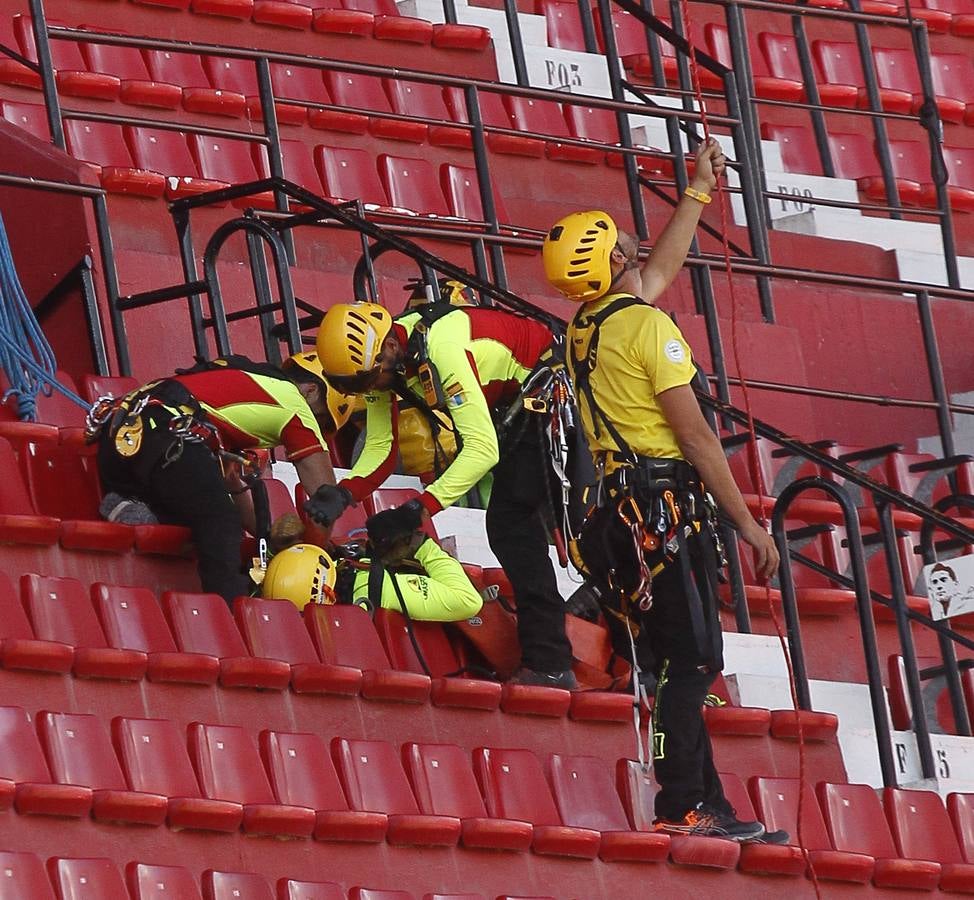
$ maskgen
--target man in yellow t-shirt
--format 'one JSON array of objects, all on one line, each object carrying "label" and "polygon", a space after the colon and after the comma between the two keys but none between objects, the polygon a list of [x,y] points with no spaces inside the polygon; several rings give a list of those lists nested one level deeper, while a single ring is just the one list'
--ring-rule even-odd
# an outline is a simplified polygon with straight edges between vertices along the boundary
[{"label": "man in yellow t-shirt", "polygon": [[[642,268],[638,261],[638,242],[601,211],[572,214],[554,225],[545,240],[544,263],[548,280],[571,300],[583,303],[568,329],[568,362],[574,379],[584,429],[597,469],[605,473],[599,487],[602,523],[590,545],[582,534],[581,555],[587,568],[600,569],[599,550],[613,557],[601,570],[602,592],[633,602],[626,609],[651,653],[657,682],[653,723],[654,772],[661,789],[655,800],[658,830],[680,834],[701,834],[738,840],[762,840],[763,824],[739,821],[724,797],[702,716],[703,701],[722,661],[715,592],[719,555],[711,496],[756,552],[757,572],[768,578],[777,570],[778,555],[770,535],[751,517],[730,473],[720,443],[705,421],[691,386],[695,371],[690,350],[675,323],[652,305],[681,270],[702,211],[726,163],[718,142],[710,140],[699,147],[692,180]],[[641,521],[641,551],[636,551],[631,526]]]}]

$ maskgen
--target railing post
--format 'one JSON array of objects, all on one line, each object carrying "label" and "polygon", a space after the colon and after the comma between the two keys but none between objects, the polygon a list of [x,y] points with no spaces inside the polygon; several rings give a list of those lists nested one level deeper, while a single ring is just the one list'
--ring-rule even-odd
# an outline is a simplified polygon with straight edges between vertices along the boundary
[{"label": "railing post", "polygon": [[106,301],[112,328],[112,335],[119,373],[123,375],[131,375],[131,362],[122,311],[119,308],[119,286],[111,233],[108,222],[107,202],[103,193],[93,197],[93,206],[102,272],[102,278],[106,293]]},{"label": "railing post", "polygon": [[808,710],[812,708],[808,678],[805,662],[793,575],[792,576],[788,540],[784,526],[784,516],[776,505],[772,517],[772,533],[780,558],[778,574],[782,605],[787,631],[788,649],[794,680],[795,696],[800,709]]},{"label": "railing post", "polygon": [[50,49],[50,42],[43,0],[29,0],[29,5],[40,76],[45,103],[47,118],[53,144],[62,151],[66,149],[66,144],[60,110],[60,103]]},{"label": "railing post", "polygon": [[932,314],[929,291],[921,290],[916,293],[920,325],[928,371],[935,400],[937,404],[937,418],[942,448],[942,456],[949,457],[955,455],[955,447],[953,437],[953,421],[950,405],[950,399],[946,386]]},{"label": "railing post", "polygon": [[[261,57],[256,62],[256,72],[265,133],[269,143],[265,146],[267,155],[270,176],[281,179],[286,177],[284,172],[280,141],[280,133],[269,63],[267,57]],[[293,234],[288,230],[281,235],[286,250],[289,264],[294,265],[296,261]],[[287,213],[289,209],[286,195],[279,188],[274,189],[275,208],[280,212]]]},{"label": "railing post", "polygon": [[520,28],[518,13],[517,0],[504,0],[504,8],[515,73],[516,83],[521,86],[528,86],[529,84],[522,34]]},{"label": "railing post", "polygon": [[[184,279],[187,283],[199,281],[192,238],[189,209],[181,209],[172,213],[177,233]],[[200,294],[192,294],[187,298],[195,355],[205,358],[209,358],[208,344],[204,328]]]},{"label": "railing post", "polygon": [[[810,54],[808,40],[803,16],[795,14],[792,18],[792,27],[805,91],[810,105],[817,107],[822,105]],[[824,176],[831,178],[835,178],[835,171],[828,139],[824,115],[821,109],[811,109],[810,114],[813,130]]]},{"label": "railing post", "polygon": [[110,371],[99,309],[92,271],[93,262],[90,256],[86,255],[82,260],[78,268],[82,297],[92,350],[95,370],[98,375],[109,375]]}]

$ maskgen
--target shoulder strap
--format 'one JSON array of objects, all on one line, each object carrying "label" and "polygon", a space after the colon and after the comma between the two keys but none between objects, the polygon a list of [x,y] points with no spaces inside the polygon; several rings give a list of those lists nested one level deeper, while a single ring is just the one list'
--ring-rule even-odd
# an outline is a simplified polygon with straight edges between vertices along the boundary
[{"label": "shoulder strap", "polygon": [[571,325],[575,329],[590,327],[594,329],[583,357],[577,358],[573,347],[570,352],[570,365],[577,392],[584,397],[589,407],[594,430],[598,435],[600,420],[604,425],[610,436],[621,452],[629,456],[634,456],[631,449],[606,414],[596,402],[589,377],[596,367],[601,325],[610,315],[635,305],[645,304],[643,300],[634,296],[619,297],[590,317],[584,316],[584,307],[578,310],[573,318]]},{"label": "shoulder strap", "polygon": [[174,370],[179,375],[185,375],[211,371],[233,369],[286,381],[289,380],[276,365],[265,362],[256,362],[241,354],[232,354],[211,360],[196,356],[194,366]]}]

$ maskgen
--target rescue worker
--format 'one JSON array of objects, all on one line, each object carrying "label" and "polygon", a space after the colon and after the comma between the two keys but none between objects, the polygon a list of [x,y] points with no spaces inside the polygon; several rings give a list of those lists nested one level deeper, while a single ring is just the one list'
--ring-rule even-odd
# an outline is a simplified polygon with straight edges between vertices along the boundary
[{"label": "rescue worker", "polygon": [[[326,313],[316,340],[323,369],[330,382],[345,393],[365,393],[367,406],[366,443],[350,474],[336,486],[323,486],[305,509],[319,522],[332,523],[347,506],[361,500],[381,485],[395,466],[400,398],[449,416],[459,453],[417,499],[373,516],[369,523],[370,535],[412,534],[426,518],[457,501],[493,469],[493,485],[486,513],[488,543],[511,581],[517,606],[521,665],[513,680],[517,683],[575,688],[570,644],[565,634],[565,610],[548,552],[552,497],[561,497],[553,478],[544,436],[545,416],[522,408],[522,385],[552,346],[552,332],[540,323],[512,313],[483,307],[455,308],[439,303],[437,312],[411,311],[394,320],[385,308],[372,302],[334,305]],[[495,421],[507,420],[515,412],[499,442]]]},{"label": "rescue worker", "polygon": [[582,562],[599,575],[605,592],[631,601],[626,614],[651,652],[657,682],[653,718],[654,774],[661,788],[655,799],[656,828],[663,832],[718,836],[740,841],[762,839],[762,823],[739,821],[723,793],[701,711],[711,683],[723,664],[715,578],[722,563],[712,498],[755,552],[757,573],[766,578],[773,576],[780,561],[770,534],[751,516],[727,466],[721,444],[706,423],[691,385],[695,372],[689,347],[673,321],[653,305],[680,272],[703,210],[726,164],[719,143],[712,139],[699,147],[692,179],[643,267],[638,263],[638,242],[602,211],[573,213],[554,225],[544,241],[543,258],[547,279],[571,300],[582,304],[568,328],[568,364],[576,389],[583,427],[601,480],[594,490],[598,500],[580,539]]},{"label": "rescue worker", "polygon": [[117,400],[107,398],[95,404],[89,416],[89,440],[98,442],[97,462],[104,491],[143,501],[162,522],[189,526],[196,549],[201,590],[219,594],[230,603],[236,596],[248,593],[249,580],[241,570],[240,547],[243,531],[240,511],[228,491],[241,494],[238,465],[248,450],[283,446],[287,459],[294,464],[303,487],[310,494],[336,479],[322,432],[335,431],[347,417],[351,402],[324,381],[316,353],[298,353],[278,367],[237,356],[206,362],[145,385]]}]

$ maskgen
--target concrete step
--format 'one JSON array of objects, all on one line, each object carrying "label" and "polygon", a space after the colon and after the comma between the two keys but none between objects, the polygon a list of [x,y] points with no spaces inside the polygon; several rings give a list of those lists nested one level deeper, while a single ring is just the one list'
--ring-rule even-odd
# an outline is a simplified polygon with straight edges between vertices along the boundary
[{"label": "concrete step", "polygon": [[892,731],[894,758],[899,785],[904,787],[937,791],[943,798],[952,792],[974,792],[974,738],[937,734],[931,735],[931,746],[936,772],[933,778],[923,779],[915,735],[911,732]]},{"label": "concrete step", "polygon": [[[944,254],[940,244],[919,249],[908,247],[895,247],[895,256],[900,278],[904,280],[941,285],[948,284]],[[961,288],[974,288],[974,257],[957,257]],[[938,242],[940,231],[936,225],[928,226],[935,231]]]},{"label": "concrete step", "polygon": [[821,206],[815,206],[804,211],[775,221],[776,229],[829,238],[870,244],[888,250],[921,250],[927,253],[940,253],[942,248],[939,228],[929,223],[887,219],[875,219],[876,227],[864,228],[860,217],[849,215],[847,211],[839,211]]},{"label": "concrete step", "polygon": [[[861,212],[857,209],[848,209],[837,207],[825,207],[810,201],[813,197],[857,204],[858,196],[855,181],[783,172],[772,167],[769,159],[765,156],[765,179],[768,190],[776,193],[789,194],[793,199],[769,199],[768,204],[772,222],[778,227],[782,220],[801,215],[813,210],[828,210],[836,215],[846,216],[861,219]],[[732,194],[732,203],[736,225],[746,225],[746,219],[743,199],[740,194]],[[734,187],[740,184],[739,174],[734,170],[728,169],[728,183]],[[780,152],[778,142],[762,142],[762,151],[769,144]]]}]

